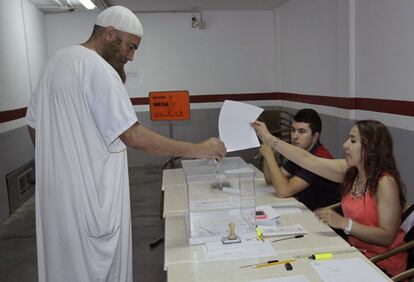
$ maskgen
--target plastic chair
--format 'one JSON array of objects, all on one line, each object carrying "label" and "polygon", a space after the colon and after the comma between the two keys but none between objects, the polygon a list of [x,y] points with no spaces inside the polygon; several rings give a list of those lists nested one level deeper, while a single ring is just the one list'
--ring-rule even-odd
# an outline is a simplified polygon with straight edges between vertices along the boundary
[{"label": "plastic chair", "polygon": [[294,116],[288,112],[282,110],[276,109],[272,109],[270,110],[266,110],[262,112],[258,119],[266,124],[268,129],[271,134],[280,138],[285,141],[290,142],[290,131],[291,123]]},{"label": "plastic chair", "polygon": [[371,260],[373,263],[377,263],[377,262],[388,258],[403,251],[407,251],[408,255],[407,262],[407,270],[391,278],[394,281],[402,281],[406,279],[414,277],[414,204],[404,210],[402,217],[402,221],[401,228],[404,230],[405,234],[404,240],[406,243],[394,249],[388,251],[382,254],[372,257]]}]

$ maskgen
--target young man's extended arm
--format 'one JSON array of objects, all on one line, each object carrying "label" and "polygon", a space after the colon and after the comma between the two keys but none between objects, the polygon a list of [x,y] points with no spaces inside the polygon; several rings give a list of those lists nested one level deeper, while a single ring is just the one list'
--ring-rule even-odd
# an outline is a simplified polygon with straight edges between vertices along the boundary
[{"label": "young man's extended arm", "polygon": [[142,151],[159,155],[170,155],[187,157],[198,158],[208,158],[223,159],[226,153],[226,150],[223,142],[216,138],[210,138],[199,143],[191,143],[172,139],[159,134],[137,123],[136,123],[120,135],[120,139],[128,146]]},{"label": "young man's extended arm", "polygon": [[267,163],[265,159],[263,159],[263,169],[264,177],[266,184],[270,185],[272,184],[272,180],[271,177]]},{"label": "young man's extended arm", "polygon": [[309,183],[299,177],[295,176],[288,178],[287,176],[287,172],[282,171],[277,163],[272,150],[269,145],[263,144],[261,148],[261,152],[264,158],[264,167],[265,179],[266,181],[271,180],[271,183],[275,189],[276,195],[281,198],[290,197],[296,194],[305,189],[309,186]]}]

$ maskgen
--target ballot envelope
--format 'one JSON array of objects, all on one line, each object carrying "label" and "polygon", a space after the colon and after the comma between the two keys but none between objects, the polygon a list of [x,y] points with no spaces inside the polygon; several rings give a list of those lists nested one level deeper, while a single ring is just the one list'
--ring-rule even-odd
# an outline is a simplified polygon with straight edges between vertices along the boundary
[{"label": "ballot envelope", "polygon": [[188,160],[183,160],[182,165],[185,177],[187,193],[188,209],[186,216],[186,222],[189,241],[190,244],[202,244],[208,242],[220,241],[224,237],[229,236],[229,223],[235,223],[235,233],[240,239],[255,238],[255,228],[256,224],[255,220],[255,172],[241,157],[229,157],[219,161],[210,159]]}]

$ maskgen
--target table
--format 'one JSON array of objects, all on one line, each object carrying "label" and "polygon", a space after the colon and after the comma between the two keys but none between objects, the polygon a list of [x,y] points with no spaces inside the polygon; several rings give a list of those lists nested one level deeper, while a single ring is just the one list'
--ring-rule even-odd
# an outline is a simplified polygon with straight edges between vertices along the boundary
[{"label": "table", "polygon": [[[241,266],[253,263],[252,260],[228,261],[194,262],[174,264],[169,266],[167,274],[167,281],[171,282],[173,281],[188,282],[199,281],[212,282],[210,281],[220,282],[239,281],[244,282],[251,281],[296,275],[303,275],[312,282],[323,281],[317,273],[312,267],[309,260],[302,259],[292,263],[293,267],[293,270],[288,272],[284,269],[284,265],[273,266],[259,269],[251,268],[239,268]],[[361,258],[379,272],[383,276],[388,279],[379,269],[363,255],[356,250],[354,252],[335,255],[335,258]],[[259,263],[266,260],[262,258],[257,260]],[[283,259],[288,257],[279,256]]]},{"label": "table", "polygon": [[[186,227],[187,195],[183,169],[171,169],[163,171],[163,182],[164,198],[163,215],[165,219],[165,245],[164,268],[167,272],[168,282],[181,281],[249,281],[288,275],[304,274],[310,281],[323,281],[311,265],[311,260],[305,259],[298,260],[293,263],[294,269],[287,273],[283,265],[268,267],[262,269],[248,268],[240,268],[240,266],[267,261],[275,257],[247,258],[229,261],[207,261],[204,256],[204,250],[202,245],[189,245]],[[299,256],[305,256],[322,252],[346,252],[341,254],[336,254],[334,258],[361,258],[369,264],[382,276],[391,281],[379,269],[357,250],[352,247],[328,226],[317,219],[312,212],[294,198],[278,198],[271,189],[265,193],[261,193],[256,196],[256,205],[284,205],[288,204],[300,208],[301,212],[283,215],[278,219],[285,225],[300,224],[308,233],[302,238],[288,240],[272,243],[273,247],[277,253],[277,259],[289,259]],[[256,172],[255,186],[265,186],[263,173],[255,168]]]}]

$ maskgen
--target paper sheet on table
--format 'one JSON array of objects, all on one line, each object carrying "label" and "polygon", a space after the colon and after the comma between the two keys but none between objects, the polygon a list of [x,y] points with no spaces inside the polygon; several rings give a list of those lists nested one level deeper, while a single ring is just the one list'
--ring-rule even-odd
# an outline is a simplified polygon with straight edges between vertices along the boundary
[{"label": "paper sheet on table", "polygon": [[249,104],[229,100],[225,100],[219,114],[219,132],[220,138],[224,143],[227,149],[227,152],[229,152],[251,148],[259,147],[260,144],[254,129],[250,125],[250,123],[255,121],[263,111],[263,109]]},{"label": "paper sheet on table", "polygon": [[264,184],[256,184],[255,187],[255,193],[256,195],[260,195],[270,193],[274,193],[275,191],[274,187],[270,185]]},{"label": "paper sheet on table", "polygon": [[341,282],[361,282],[374,281],[378,282],[385,281],[389,281],[382,276],[372,267],[366,263],[363,259],[359,258],[352,258],[350,259],[338,259],[327,261],[323,261],[311,262],[312,266],[317,272],[324,281],[328,282],[332,281]]},{"label": "paper sheet on table", "polygon": [[299,224],[292,225],[286,226],[271,226],[261,225],[258,223],[259,226],[261,231],[265,237],[268,236],[273,236],[290,235],[294,235],[305,234],[308,232]]},{"label": "paper sheet on table", "polygon": [[279,203],[281,204],[273,205],[271,206],[281,215],[286,214],[297,213],[302,212],[301,209],[296,206],[295,203]]},{"label": "paper sheet on table", "polygon": [[260,257],[268,257],[277,255],[272,246],[271,242],[267,241],[259,241],[255,239],[251,240],[245,240],[243,239],[241,243],[229,244],[222,244],[222,242],[207,242],[204,247],[205,254],[205,258],[207,261],[220,260],[231,260],[243,258]]},{"label": "paper sheet on table", "polygon": [[266,279],[254,280],[251,282],[308,282],[311,280],[308,280],[306,276],[302,275],[291,275],[293,276],[289,276],[270,278]]}]

